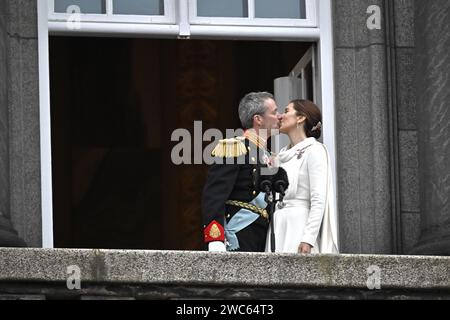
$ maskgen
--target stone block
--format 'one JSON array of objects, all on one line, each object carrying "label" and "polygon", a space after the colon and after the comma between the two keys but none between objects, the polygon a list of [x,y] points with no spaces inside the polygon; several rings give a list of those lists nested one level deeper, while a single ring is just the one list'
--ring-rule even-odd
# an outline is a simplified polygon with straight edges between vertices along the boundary
[{"label": "stone block", "polygon": [[404,168],[418,168],[418,150],[417,131],[408,131],[400,130],[398,133],[399,144],[399,148],[400,170]]},{"label": "stone block", "polygon": [[354,51],[350,49],[336,49],[335,57],[336,75],[336,124],[337,128],[336,132],[337,152],[337,182],[339,193],[340,235],[341,251],[351,253],[361,252],[361,240],[359,236],[361,222],[359,200],[360,195],[358,186],[359,180],[358,143],[357,145],[358,128],[356,125],[358,118],[357,106],[354,101],[356,100],[356,93],[354,90],[354,85],[356,81],[356,77],[353,71],[355,67],[354,62]]},{"label": "stone block", "polygon": [[402,225],[402,235],[403,253],[408,254],[414,247],[417,243],[419,239],[420,233],[420,214],[418,213],[403,212],[401,217]]},{"label": "stone block", "polygon": [[[375,44],[380,44],[385,43],[384,16],[383,1],[379,0],[337,0],[332,2],[334,5],[333,11],[334,27],[334,39],[336,48],[365,47]],[[367,13],[368,8],[373,5],[377,5],[380,9],[381,21],[381,29],[376,29],[370,30],[367,26],[367,20],[372,15]]]},{"label": "stone block", "polygon": [[7,15],[6,6],[4,2],[2,2],[4,1],[0,2],[0,37],[3,38],[3,36],[7,34]]},{"label": "stone block", "polygon": [[420,88],[416,88],[415,79],[414,49],[408,48],[398,48],[396,51],[396,69],[397,73],[398,117],[398,128],[404,130],[415,130],[417,127],[416,94],[420,94],[423,90]]},{"label": "stone block", "polygon": [[7,150],[8,142],[7,127],[4,120],[0,119],[0,187],[0,215],[9,216],[9,169],[8,148]]},{"label": "stone block", "polygon": [[80,297],[80,300],[137,300],[133,297],[129,297],[115,296],[98,296],[84,295]]},{"label": "stone block", "polygon": [[10,47],[8,63],[9,77],[8,98],[9,96],[10,154],[11,207],[11,219],[15,228],[23,239],[31,246],[41,246],[41,216],[40,195],[41,191],[40,180],[40,151],[39,130],[40,122],[39,118],[38,67],[38,44],[36,39],[23,39],[12,37],[10,41]]},{"label": "stone block", "polygon": [[5,215],[9,216],[9,158],[8,153],[9,135],[8,131],[9,129],[8,124],[7,85],[6,76],[7,78],[5,52],[1,44],[3,44],[3,38],[0,30],[0,103],[0,187],[0,215]]},{"label": "stone block", "polygon": [[3,34],[4,30],[6,33],[6,29],[7,23],[6,24],[7,18],[7,1],[0,1],[0,34]]},{"label": "stone block", "polygon": [[12,37],[27,38],[37,38],[38,31],[37,28],[38,25],[37,20],[37,1],[33,0],[7,0],[9,4],[9,16],[8,31]]},{"label": "stone block", "polygon": [[391,251],[390,216],[390,189],[387,114],[387,95],[385,81],[385,50],[383,46],[372,46],[367,48],[347,49],[335,49],[336,83],[336,127],[338,170],[338,184],[340,227],[342,237],[341,242],[344,252],[387,253]]},{"label": "stone block", "polygon": [[[6,76],[5,70],[4,63],[6,63],[7,51],[6,43],[7,39],[4,33],[3,32],[1,25],[0,27],[0,67],[2,71],[3,76]],[[5,84],[4,82],[3,85]]]},{"label": "stone block", "polygon": [[416,213],[420,211],[420,204],[419,181],[418,168],[401,168],[400,173],[400,205],[402,211],[412,212],[416,212]]},{"label": "stone block", "polygon": [[[21,55],[20,40],[17,38],[10,38],[9,43],[8,61],[7,65],[9,82],[8,83],[8,98],[9,120],[9,159],[14,159],[10,163],[10,206],[11,220],[14,226],[21,218],[24,210],[23,207],[23,191],[24,183],[22,174],[24,169],[23,164],[23,160],[24,156],[23,151],[22,137],[21,136],[23,127],[21,123],[23,111],[21,100],[22,87],[22,83],[20,70],[21,66]],[[23,230],[16,229],[22,236]]]},{"label": "stone block", "polygon": [[[234,286],[242,288],[269,288],[273,290],[292,288],[306,288],[324,290],[367,290],[368,267],[375,266],[379,267],[381,288],[401,290],[405,293],[409,290],[450,291],[450,257],[371,255],[310,255],[270,253],[219,253],[184,251],[114,250],[82,249],[31,249],[0,248],[0,282],[17,283],[40,281],[48,287],[60,288],[68,279],[67,266],[76,265],[80,268],[81,285],[84,291],[79,294],[94,297],[115,295],[126,298],[134,295],[120,293],[120,288],[127,290],[137,285],[146,286],[152,291],[156,287],[202,287],[229,288]],[[109,295],[102,294],[106,284],[109,289]]]},{"label": "stone block", "polygon": [[414,30],[414,0],[393,0],[395,15],[395,37],[396,35],[395,43],[396,47],[414,47],[415,43]]},{"label": "stone block", "polygon": [[21,70],[23,82],[22,91],[22,102],[24,111],[22,120],[23,126],[22,136],[25,156],[23,164],[25,171],[24,179],[28,182],[24,186],[24,200],[25,198],[23,217],[21,223],[23,232],[22,237],[30,246],[40,246],[42,242],[41,210],[40,148],[39,84],[38,65],[38,41],[33,39],[22,41],[22,68]]},{"label": "stone block", "polygon": [[45,295],[38,295],[20,294],[0,294],[0,300],[46,300],[46,299]]}]

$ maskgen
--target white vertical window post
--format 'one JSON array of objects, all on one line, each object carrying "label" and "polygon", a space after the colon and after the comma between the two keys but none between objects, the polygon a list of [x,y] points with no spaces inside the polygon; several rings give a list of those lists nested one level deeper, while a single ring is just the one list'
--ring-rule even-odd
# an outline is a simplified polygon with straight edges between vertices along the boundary
[{"label": "white vertical window post", "polygon": [[318,9],[321,0],[305,0],[306,19],[309,21],[312,21],[312,24],[316,25],[320,25],[320,21],[318,21]]},{"label": "white vertical window post", "polygon": [[317,2],[319,7],[318,11],[319,13],[320,37],[319,42],[320,72],[321,103],[323,110],[323,121],[324,125],[323,136],[323,140],[329,151],[331,162],[334,181],[335,199],[335,209],[338,214],[338,203],[337,173],[336,160],[336,148],[335,125],[335,102],[334,79],[334,63],[332,15],[332,0],[321,0]]},{"label": "white vertical window post", "polygon": [[184,38],[188,38],[190,35],[189,13],[189,7],[188,0],[178,0],[178,15],[179,33],[179,37]]},{"label": "white vertical window post", "polygon": [[53,234],[52,181],[51,141],[50,95],[49,74],[49,58],[48,35],[48,5],[47,0],[38,0],[37,6],[38,12],[38,52],[39,74],[39,103],[40,125],[41,186],[42,233],[42,248],[53,248]]},{"label": "white vertical window post", "polygon": [[113,14],[113,0],[106,0],[105,7],[106,11],[106,15],[108,16],[112,16]]},{"label": "white vertical window post", "polygon": [[255,17],[255,0],[248,0],[248,13],[249,19],[254,19]]}]

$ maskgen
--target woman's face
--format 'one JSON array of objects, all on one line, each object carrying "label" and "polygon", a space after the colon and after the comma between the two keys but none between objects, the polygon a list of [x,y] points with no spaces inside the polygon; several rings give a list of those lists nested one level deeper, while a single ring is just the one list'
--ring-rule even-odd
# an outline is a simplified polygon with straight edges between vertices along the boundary
[{"label": "woman's face", "polygon": [[297,129],[297,125],[301,122],[304,117],[300,116],[297,115],[293,105],[291,102],[285,109],[284,113],[281,115],[280,126],[280,132],[283,133],[287,134],[291,131]]}]

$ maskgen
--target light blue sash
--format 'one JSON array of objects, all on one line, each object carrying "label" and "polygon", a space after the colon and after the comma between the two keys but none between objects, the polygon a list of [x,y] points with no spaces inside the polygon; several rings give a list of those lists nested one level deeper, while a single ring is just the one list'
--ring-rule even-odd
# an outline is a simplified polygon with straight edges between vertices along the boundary
[{"label": "light blue sash", "polygon": [[[237,238],[236,233],[243,229],[258,219],[259,214],[253,212],[247,209],[242,208],[232,217],[228,223],[225,221],[224,227],[226,242],[227,240],[227,250],[231,251],[239,249],[239,243]],[[268,204],[264,201],[265,193],[259,193],[257,197],[250,202],[249,203],[256,206],[261,208],[265,208]]]}]

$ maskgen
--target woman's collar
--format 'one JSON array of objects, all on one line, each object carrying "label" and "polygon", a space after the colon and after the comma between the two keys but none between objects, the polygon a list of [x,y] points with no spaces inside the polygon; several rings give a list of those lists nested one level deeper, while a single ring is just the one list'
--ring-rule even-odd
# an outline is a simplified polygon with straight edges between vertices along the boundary
[{"label": "woman's collar", "polygon": [[298,143],[289,149],[296,150],[300,150],[316,142],[316,139],[313,137],[308,137]]},{"label": "woman's collar", "polygon": [[316,142],[316,140],[314,137],[310,137],[303,140],[292,147],[288,149],[285,147],[281,150],[278,156],[282,162],[286,162],[290,160],[294,155],[297,155],[300,150],[304,149],[309,146]]}]

